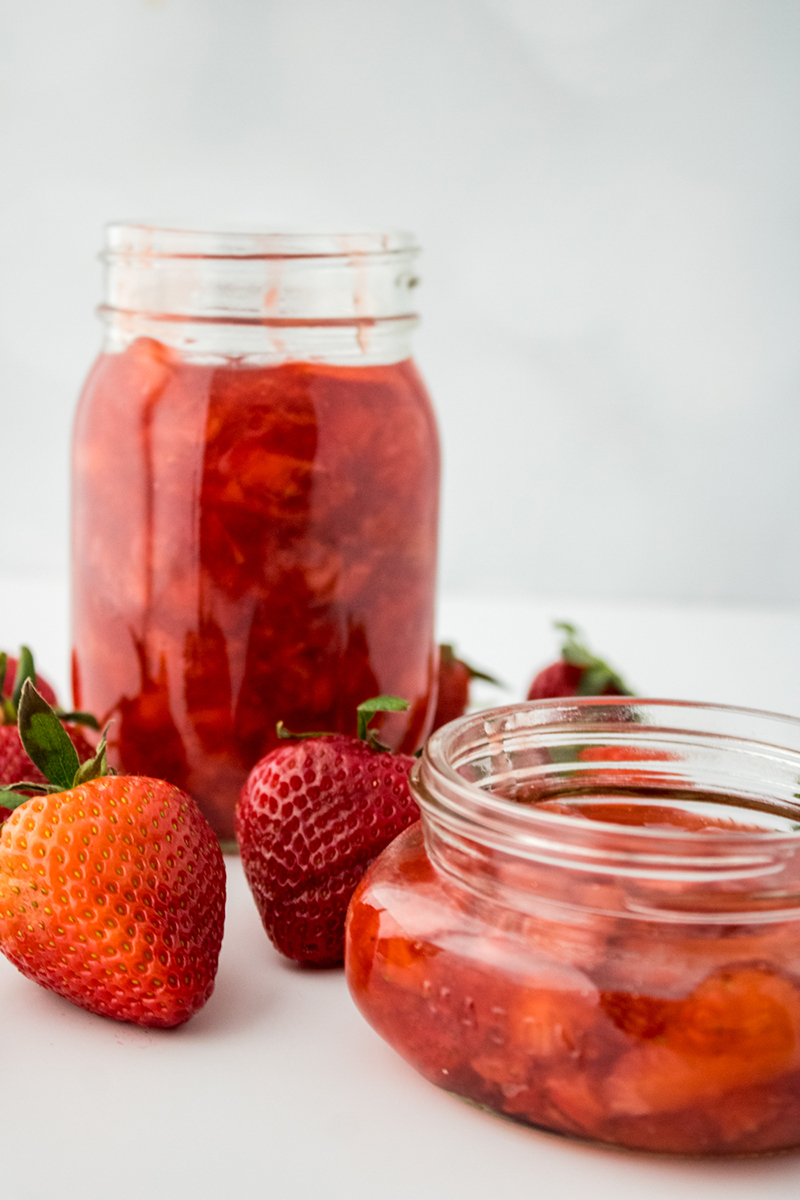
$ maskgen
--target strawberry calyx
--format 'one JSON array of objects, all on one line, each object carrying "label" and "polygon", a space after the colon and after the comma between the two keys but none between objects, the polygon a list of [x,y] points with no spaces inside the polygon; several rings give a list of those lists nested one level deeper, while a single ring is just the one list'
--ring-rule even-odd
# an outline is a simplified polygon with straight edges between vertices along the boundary
[{"label": "strawberry calyx", "polygon": [[380,752],[391,752],[389,747],[379,740],[375,732],[368,727],[376,714],[383,712],[396,712],[407,711],[410,707],[409,702],[397,696],[381,695],[365,701],[357,706],[357,735],[359,739],[367,742],[373,750]]},{"label": "strawberry calyx", "polygon": [[[401,712],[409,709],[409,702],[396,696],[382,695],[364,701],[357,706],[357,739],[367,742],[371,749],[377,752],[391,753],[391,749],[379,740],[376,732],[369,727],[374,716],[382,712]],[[276,727],[277,736],[282,739],[310,739],[324,737],[342,736],[334,731],[295,732],[288,730],[282,721],[278,721]]]},{"label": "strawberry calyx", "polygon": [[484,681],[501,688],[506,687],[499,679],[475,667],[468,662],[458,657],[452,644],[441,643],[439,647],[440,662],[445,667],[451,667],[458,661],[466,670],[470,679],[476,679]]},{"label": "strawberry calyx", "polygon": [[[17,705],[17,724],[23,747],[34,764],[48,780],[48,784],[20,781],[0,787],[0,805],[12,810],[30,798],[30,793],[45,794],[62,792],[99,777],[117,774],[108,764],[106,756],[106,736],[108,725],[103,731],[95,755],[81,764],[76,750],[64,727],[61,716],[37,690],[30,676],[26,676],[22,684]],[[14,790],[25,787],[27,795]]]},{"label": "strawberry calyx", "polygon": [[561,630],[564,635],[561,651],[562,660],[581,669],[582,673],[575,692],[579,696],[596,696],[611,692],[621,695],[630,695],[634,694],[618,673],[603,660],[591,652],[581,639],[580,631],[571,623],[564,621],[556,621],[552,624],[556,630]]},{"label": "strawberry calyx", "polygon": [[0,724],[15,724],[16,716],[12,701],[3,694],[4,690],[7,671],[8,659],[6,652],[0,652]]},{"label": "strawberry calyx", "polygon": [[[29,678],[35,687],[37,679],[33,655],[29,648],[23,644],[17,661],[13,689],[10,697],[4,694],[9,661],[7,652],[0,652],[0,724],[17,724],[19,706],[24,685]],[[99,722],[93,714],[80,711],[67,712],[57,705],[53,710],[60,721],[89,727],[96,731],[100,730]]]}]

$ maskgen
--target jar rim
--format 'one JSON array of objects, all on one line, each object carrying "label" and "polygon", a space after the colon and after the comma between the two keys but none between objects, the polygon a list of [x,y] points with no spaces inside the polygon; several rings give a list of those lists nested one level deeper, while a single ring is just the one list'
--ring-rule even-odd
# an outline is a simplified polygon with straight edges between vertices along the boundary
[{"label": "jar rim", "polygon": [[[602,730],[635,739],[637,730],[711,740],[715,746],[744,746],[756,753],[776,753],[797,768],[797,785],[800,792],[800,718],[746,707],[658,698],[601,696],[527,701],[488,709],[459,718],[433,733],[412,772],[413,790],[424,815],[480,837],[480,827],[517,838],[582,834],[590,823],[583,816],[542,810],[534,804],[520,804],[467,780],[452,762],[460,742],[462,759],[468,746],[473,752],[482,743],[487,747],[508,735],[538,734],[543,739],[556,729],[591,732]],[[759,845],[798,845],[800,826],[790,830],[742,830],[722,828],[703,834],[704,844],[722,851],[741,851],[751,839]],[[603,835],[625,840],[632,849],[662,845],[664,849],[696,839],[695,832],[602,821]],[[681,715],[681,724],[653,725],[651,715],[670,712]],[[781,740],[766,739],[770,730],[781,731]],[[584,714],[595,717],[594,721],[584,720]],[[800,822],[800,802],[796,811]]]},{"label": "jar rim", "polygon": [[420,252],[414,233],[403,229],[339,231],[292,229],[272,230],[228,227],[217,230],[202,226],[195,227],[137,221],[115,221],[105,225],[105,248],[100,257],[106,260],[119,257],[213,259],[247,259],[266,260],[321,259],[348,260],[361,257],[412,256]]}]

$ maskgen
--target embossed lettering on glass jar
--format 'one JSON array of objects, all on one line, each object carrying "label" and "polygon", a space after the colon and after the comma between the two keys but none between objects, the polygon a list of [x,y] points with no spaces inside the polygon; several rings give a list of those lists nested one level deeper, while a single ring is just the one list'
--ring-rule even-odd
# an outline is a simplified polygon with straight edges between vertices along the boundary
[{"label": "embossed lettering on glass jar", "polygon": [[399,837],[371,867],[350,904],[347,933],[347,973],[354,999],[372,1026],[430,1081],[515,1120],[566,1134],[640,1149],[699,1154],[735,1154],[775,1150],[800,1143],[800,720],[723,706],[600,697],[510,706],[454,721],[433,736],[411,778],[423,821]]},{"label": "embossed lettering on glass jar", "polygon": [[416,248],[410,234],[320,235],[224,234],[114,225],[108,229],[104,349],[85,386],[76,419],[73,466],[73,679],[75,704],[113,720],[109,747],[122,770],[164,777],[192,793],[221,837],[233,836],[233,809],[248,769],[275,744],[279,718],[290,728],[355,731],[355,706],[368,696],[390,692],[410,701],[409,713],[386,716],[381,736],[394,748],[412,751],[427,731],[435,666],[433,624],[439,469],[437,432],[427,393],[410,357]]}]

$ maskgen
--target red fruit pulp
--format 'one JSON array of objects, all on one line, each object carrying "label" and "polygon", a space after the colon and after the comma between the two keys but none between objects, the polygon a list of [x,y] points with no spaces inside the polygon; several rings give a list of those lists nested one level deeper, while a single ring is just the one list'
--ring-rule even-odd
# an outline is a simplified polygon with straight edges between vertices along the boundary
[{"label": "red fruit pulp", "polygon": [[111,759],[126,771],[161,777],[191,792],[220,836],[232,837],[234,805],[251,766],[276,744],[276,720],[298,731],[319,729],[355,733],[356,704],[381,692],[405,697],[411,710],[384,718],[380,735],[394,749],[413,750],[426,732],[434,666],[433,624],[439,469],[435,423],[424,387],[411,361],[362,368],[299,363],[257,367],[231,361],[218,365],[189,362],[152,339],[138,339],[124,353],[101,356],[87,383],[77,417],[74,456],[74,704],[115,720],[110,737]]},{"label": "red fruit pulp", "polygon": [[[800,1144],[800,960],[796,919],[739,921],[739,912],[727,922],[659,920],[657,911],[644,915],[637,882],[566,871],[558,904],[534,906],[538,885],[553,891],[549,864],[513,862],[488,850],[481,876],[486,892],[463,887],[431,865],[418,825],[400,836],[371,867],[350,902],[346,954],[349,987],[359,1008],[373,1027],[429,1080],[461,1096],[528,1124],[631,1147],[669,1152],[727,1154],[770,1150]],[[565,796],[536,806],[602,823],[633,824],[685,833],[700,851],[707,836],[791,827],[788,822],[727,798],[662,793],[658,799],[621,790],[619,796]],[[510,886],[526,889],[532,907],[516,909],[500,891],[497,905],[489,898],[507,876]],[[662,893],[691,885],[656,881]]]}]

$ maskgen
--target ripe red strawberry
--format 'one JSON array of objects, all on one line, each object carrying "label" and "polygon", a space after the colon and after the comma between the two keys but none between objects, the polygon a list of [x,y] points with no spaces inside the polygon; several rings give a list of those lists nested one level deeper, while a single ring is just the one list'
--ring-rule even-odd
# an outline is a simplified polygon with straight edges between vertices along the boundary
[{"label": "ripe red strawberry", "polygon": [[629,695],[633,694],[619,675],[603,660],[594,655],[579,639],[579,632],[574,626],[566,622],[554,622],[554,627],[564,632],[561,659],[540,671],[531,683],[527,696],[529,700],[576,696],[609,695]]},{"label": "ripe red strawberry", "polygon": [[470,685],[471,679],[476,678],[501,686],[495,678],[475,668],[466,662],[457,658],[452,645],[442,643],[439,647],[438,697],[431,733],[464,714],[469,703]]},{"label": "ripe red strawberry", "polygon": [[[33,763],[22,745],[17,727],[13,725],[1,725],[0,730],[0,786],[27,780],[38,783],[47,783],[46,779]],[[96,753],[79,727],[67,723],[64,727],[76,750],[80,762],[84,762]]]},{"label": "ripe red strawberry", "polygon": [[187,1021],[212,993],[223,929],[226,875],[219,843],[192,798],[161,780],[108,774],[103,737],[96,757],[79,767],[76,753],[57,716],[27,681],[20,702],[20,731],[27,750],[54,785],[29,799],[6,792],[5,797],[21,802],[0,830],[0,949],[25,976],[93,1013],[149,1027],[172,1027]]},{"label": "ripe red strawberry", "polygon": [[[20,660],[10,655],[6,655],[6,666],[5,679],[2,691],[3,697],[10,698],[14,695],[16,677]],[[58,702],[54,688],[48,681],[37,673],[34,679],[35,687],[40,694],[54,709]],[[26,648],[22,647],[21,659],[24,658]]]},{"label": "ripe red strawberry", "polygon": [[408,775],[415,758],[381,749],[366,725],[374,712],[407,709],[407,703],[392,697],[379,697],[359,706],[359,737],[337,734],[316,734],[273,750],[253,768],[243,789],[236,813],[236,832],[245,873],[268,937],[282,954],[304,964],[333,967],[343,961],[345,916],[350,898],[367,867],[393,838],[420,816],[408,789]]},{"label": "ripe red strawberry", "polygon": [[[27,647],[22,647],[19,660],[0,652],[0,694],[3,698],[2,709],[0,713],[0,786],[26,781],[43,784],[48,781],[30,759],[21,742],[17,724],[17,705],[26,678],[34,679],[40,695],[50,704],[55,704],[55,694],[52,688],[35,673],[33,658]],[[93,757],[95,751],[78,725],[69,722],[65,727],[81,762]],[[87,714],[65,714],[56,709],[57,714],[63,722],[69,717],[78,718],[98,729],[97,722]],[[0,811],[0,821],[4,820],[7,812]],[[39,689],[39,683],[43,684],[44,690]]]}]

